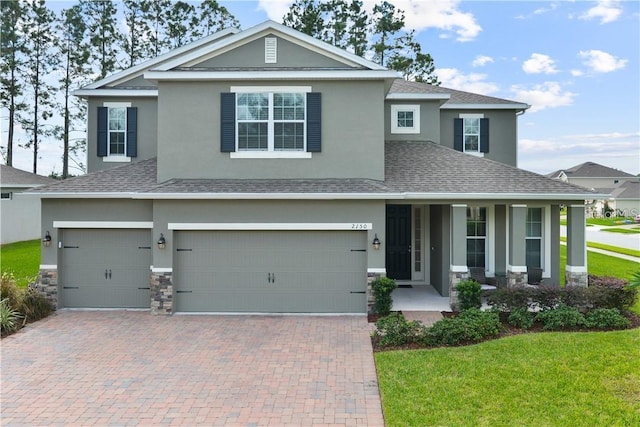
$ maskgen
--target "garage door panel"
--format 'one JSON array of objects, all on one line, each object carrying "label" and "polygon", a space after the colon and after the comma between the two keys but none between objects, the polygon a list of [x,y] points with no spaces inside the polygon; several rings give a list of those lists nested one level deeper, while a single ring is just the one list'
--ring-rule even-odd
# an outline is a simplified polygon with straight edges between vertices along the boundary
[{"label": "garage door panel", "polygon": [[117,230],[67,229],[63,231],[62,265],[61,270],[62,302],[65,307],[110,308],[148,308],[150,303],[149,268],[151,264],[151,235],[149,230]]},{"label": "garage door panel", "polygon": [[175,252],[174,289],[176,289],[175,311],[281,312],[366,312],[366,232],[336,231],[226,231],[205,232],[185,231],[176,233],[177,247],[190,250]]}]

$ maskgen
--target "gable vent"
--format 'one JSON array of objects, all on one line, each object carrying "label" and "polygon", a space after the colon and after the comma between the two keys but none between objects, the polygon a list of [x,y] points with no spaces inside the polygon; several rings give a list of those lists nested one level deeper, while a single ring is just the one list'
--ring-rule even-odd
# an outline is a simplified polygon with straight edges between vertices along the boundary
[{"label": "gable vent", "polygon": [[277,63],[277,38],[273,37],[266,37],[265,40],[265,63]]}]

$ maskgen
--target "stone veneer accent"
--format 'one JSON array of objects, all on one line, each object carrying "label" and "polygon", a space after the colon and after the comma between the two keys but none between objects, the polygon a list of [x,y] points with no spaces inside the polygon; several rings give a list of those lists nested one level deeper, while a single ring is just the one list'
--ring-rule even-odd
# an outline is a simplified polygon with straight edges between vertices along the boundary
[{"label": "stone veneer accent", "polygon": [[459,308],[459,303],[458,292],[456,289],[457,284],[469,278],[469,272],[459,272],[449,271],[449,305],[453,311],[458,311],[460,307]]},{"label": "stone veneer accent", "polygon": [[521,272],[507,271],[506,283],[507,287],[520,287],[528,285],[528,276],[527,272]]},{"label": "stone veneer accent", "polygon": [[171,315],[173,311],[173,295],[172,272],[152,272],[150,278],[151,314],[156,315]]},{"label": "stone veneer accent", "polygon": [[52,305],[56,310],[58,307],[58,273],[57,269],[40,269],[39,272],[36,284],[36,288]]},{"label": "stone veneer accent", "polygon": [[588,285],[588,272],[575,272],[565,271],[566,286],[570,286],[587,287]]}]

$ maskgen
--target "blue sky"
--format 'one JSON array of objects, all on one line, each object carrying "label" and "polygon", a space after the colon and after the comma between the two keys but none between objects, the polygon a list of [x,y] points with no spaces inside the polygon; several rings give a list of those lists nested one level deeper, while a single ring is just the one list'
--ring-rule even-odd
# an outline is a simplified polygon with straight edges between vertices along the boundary
[{"label": "blue sky", "polygon": [[[525,102],[532,106],[519,120],[519,167],[540,173],[568,168],[587,161],[592,161],[634,174],[640,173],[640,1],[499,1],[410,0],[389,0],[405,12],[407,26],[415,31],[423,50],[433,55],[442,86]],[[220,1],[240,22],[243,29],[269,19],[280,22],[292,1],[264,0],[260,1]],[[46,149],[41,161],[40,174],[61,169],[58,150]],[[28,170],[31,162],[30,152],[17,149],[15,165]],[[69,4],[61,2],[56,4],[56,9]],[[370,8],[375,2],[365,0]]]}]

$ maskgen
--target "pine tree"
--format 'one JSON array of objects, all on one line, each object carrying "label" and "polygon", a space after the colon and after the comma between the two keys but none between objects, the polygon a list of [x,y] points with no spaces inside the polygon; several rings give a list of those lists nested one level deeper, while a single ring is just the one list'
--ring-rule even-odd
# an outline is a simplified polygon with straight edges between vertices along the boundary
[{"label": "pine tree", "polygon": [[84,171],[84,165],[75,159],[73,155],[85,150],[86,138],[72,139],[71,134],[78,129],[73,128],[86,115],[86,106],[76,98],[72,96],[72,91],[86,81],[89,71],[87,64],[90,54],[89,47],[85,38],[87,27],[82,17],[82,12],[79,4],[61,12],[61,18],[57,26],[58,37],[56,47],[62,61],[63,74],[59,82],[64,99],[59,109],[63,119],[63,127],[56,129],[63,142],[63,165],[61,177],[65,180],[69,175],[69,161],[74,160],[77,168]]},{"label": "pine tree", "polygon": [[322,40],[323,32],[325,24],[323,17],[324,7],[316,0],[295,0],[287,13],[283,18],[284,25],[311,36]]},{"label": "pine tree", "polygon": [[199,14],[200,14],[197,26],[194,30],[197,37],[203,37],[227,28],[239,28],[240,26],[239,21],[223,6],[219,5],[216,0],[203,0],[199,6]]},{"label": "pine tree", "polygon": [[196,10],[194,6],[183,1],[175,1],[167,12],[165,23],[166,31],[165,31],[167,42],[171,48],[176,48],[184,45],[194,40],[193,30],[197,28],[197,21]]},{"label": "pine tree", "polygon": [[18,0],[0,1],[0,105],[8,110],[8,132],[6,150],[6,164],[12,167],[13,161],[14,131],[18,113],[25,110],[26,105],[19,100],[23,93],[24,86],[20,77],[24,67],[24,36],[18,29],[21,25],[21,17],[24,12],[21,4]]},{"label": "pine tree", "polygon": [[47,77],[56,68],[58,61],[58,56],[51,54],[53,47],[53,41],[52,37],[55,15],[47,8],[44,0],[26,0],[23,26],[25,34],[25,51],[26,59],[25,76],[26,84],[31,92],[27,94],[31,99],[31,109],[20,115],[20,122],[22,126],[29,135],[29,140],[24,146],[33,150],[33,173],[37,173],[38,154],[40,146],[40,136],[51,136],[52,130],[44,123],[52,116],[55,104],[54,93],[55,88],[48,83]]},{"label": "pine tree", "polygon": [[149,39],[150,50],[147,56],[148,58],[152,58],[156,57],[167,50],[171,43],[167,39],[165,31],[166,25],[166,16],[168,15],[171,8],[171,0],[140,0],[144,5],[146,11],[144,16],[150,28]]},{"label": "pine tree", "polygon": [[83,18],[87,24],[87,29],[89,36],[91,51],[90,61],[93,69],[98,75],[99,80],[103,78],[114,71],[119,68],[117,56],[118,52],[118,43],[121,36],[117,26],[117,6],[115,2],[111,0],[80,0],[80,5],[82,12]]},{"label": "pine tree", "polygon": [[150,48],[149,43],[147,42],[150,31],[148,23],[144,18],[147,11],[148,3],[137,0],[123,0],[123,7],[124,19],[127,30],[120,38],[120,42],[124,51],[126,52],[128,67],[131,67],[147,58]]}]

